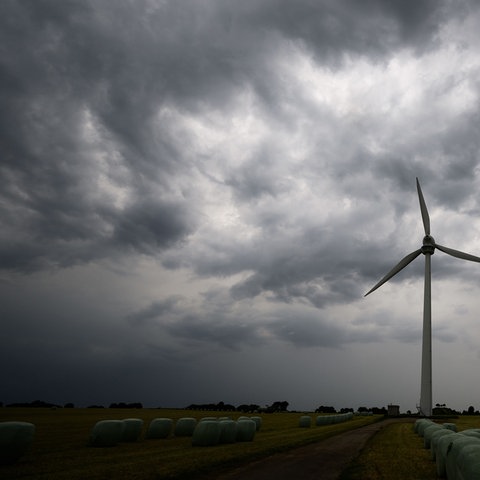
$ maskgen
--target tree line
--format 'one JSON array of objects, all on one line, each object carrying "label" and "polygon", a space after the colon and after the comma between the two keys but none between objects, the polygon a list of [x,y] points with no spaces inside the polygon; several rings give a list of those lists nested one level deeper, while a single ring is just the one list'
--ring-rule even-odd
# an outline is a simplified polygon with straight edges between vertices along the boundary
[{"label": "tree line", "polygon": [[217,403],[199,404],[191,404],[184,408],[187,410],[214,411],[223,411],[247,413],[267,413],[286,412],[289,404],[287,401],[277,401],[269,405],[262,407],[256,404],[242,404],[235,407],[233,404],[226,404],[222,401]]},{"label": "tree line", "polygon": [[[188,410],[213,411],[252,413],[265,413],[288,412],[289,401],[276,401],[269,405],[262,407],[257,404],[242,404],[235,406],[222,401],[217,403],[195,404],[191,404],[183,409]],[[31,402],[21,402],[6,404],[0,403],[0,407],[54,408],[76,408],[72,402],[60,405],[40,400],[36,400]],[[455,410],[448,407],[444,404],[436,404],[432,411],[433,415],[480,415],[480,412],[471,405],[466,409],[461,412]],[[321,405],[315,409],[315,413],[332,414],[354,412],[354,408],[342,408],[338,411],[332,406]],[[129,409],[142,409],[144,405],[140,402],[112,402],[108,408]],[[369,407],[361,406],[356,410],[359,412],[371,412],[376,415],[386,415],[388,410],[384,407]],[[90,405],[86,408],[106,408],[102,405]],[[412,413],[408,410],[407,413]]]}]

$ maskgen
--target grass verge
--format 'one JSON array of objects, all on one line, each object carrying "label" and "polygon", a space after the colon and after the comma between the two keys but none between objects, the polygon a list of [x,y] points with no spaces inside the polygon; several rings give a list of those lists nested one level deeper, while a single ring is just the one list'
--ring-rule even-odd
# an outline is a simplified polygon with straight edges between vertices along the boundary
[{"label": "grass verge", "polygon": [[[340,480],[379,480],[383,479],[394,480],[437,480],[435,463],[431,460],[430,451],[424,448],[423,438],[417,435],[413,430],[413,424],[409,422],[403,422],[387,425],[371,438],[361,453],[349,466],[343,473]],[[453,419],[434,419],[440,424],[448,422],[455,423],[459,432],[468,428],[480,428],[480,417],[470,416],[463,416]]]}]

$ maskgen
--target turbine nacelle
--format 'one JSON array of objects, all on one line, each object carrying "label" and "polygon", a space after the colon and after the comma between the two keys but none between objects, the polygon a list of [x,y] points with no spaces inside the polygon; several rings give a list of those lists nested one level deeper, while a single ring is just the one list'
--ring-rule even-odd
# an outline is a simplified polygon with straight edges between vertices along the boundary
[{"label": "turbine nacelle", "polygon": [[428,254],[433,255],[435,250],[435,243],[434,239],[431,235],[427,234],[424,238],[423,240],[423,244],[421,248],[421,252],[424,254]]}]

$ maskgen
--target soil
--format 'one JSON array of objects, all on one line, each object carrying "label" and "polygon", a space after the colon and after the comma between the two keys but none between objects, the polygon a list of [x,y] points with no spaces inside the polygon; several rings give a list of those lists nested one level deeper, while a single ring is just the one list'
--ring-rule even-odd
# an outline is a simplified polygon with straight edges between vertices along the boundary
[{"label": "soil", "polygon": [[205,479],[214,480],[281,480],[285,479],[320,480],[337,480],[353,459],[358,456],[362,449],[370,438],[381,429],[394,422],[411,420],[407,419],[388,419],[377,423],[346,432],[316,443],[292,449],[286,452],[275,454],[233,469],[210,473]]}]

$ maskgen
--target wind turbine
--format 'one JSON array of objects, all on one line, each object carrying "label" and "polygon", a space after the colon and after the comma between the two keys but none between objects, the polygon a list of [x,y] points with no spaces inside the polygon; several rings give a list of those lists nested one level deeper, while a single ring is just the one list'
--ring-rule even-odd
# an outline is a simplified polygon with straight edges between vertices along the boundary
[{"label": "wind turbine", "polygon": [[425,416],[432,416],[432,369],[431,324],[431,257],[436,249],[457,258],[476,262],[480,262],[480,257],[469,254],[443,246],[435,242],[433,237],[430,234],[430,219],[418,178],[416,178],[416,182],[421,212],[425,233],[422,247],[406,256],[394,267],[369,291],[364,295],[366,296],[374,291],[398,273],[422,253],[425,257],[424,305],[422,348],[421,385],[420,408],[420,413]]}]

